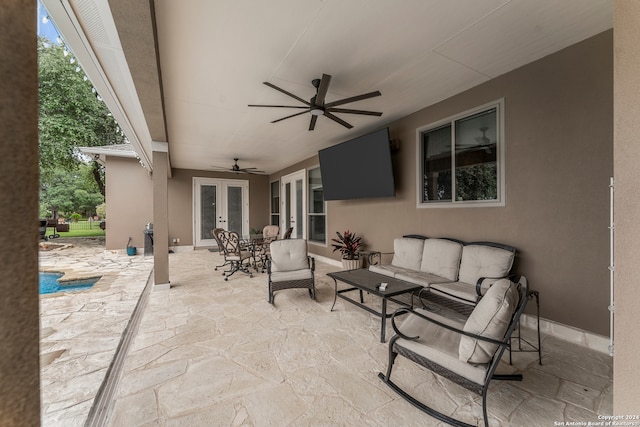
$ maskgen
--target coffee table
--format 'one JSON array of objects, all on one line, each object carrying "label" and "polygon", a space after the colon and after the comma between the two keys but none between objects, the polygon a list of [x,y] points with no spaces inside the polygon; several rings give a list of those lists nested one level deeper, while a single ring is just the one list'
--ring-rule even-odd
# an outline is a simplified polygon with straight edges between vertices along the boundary
[{"label": "coffee table", "polygon": [[[393,297],[421,290],[422,286],[411,283],[380,274],[372,272],[366,269],[352,270],[328,273],[327,275],[333,279],[335,284],[335,289],[334,302],[331,309],[333,311],[337,298],[339,297],[381,318],[381,336],[380,341],[385,343],[386,319],[392,316],[392,314],[387,314],[387,299],[403,306],[410,306],[410,305]],[[365,305],[363,299],[363,291],[374,295],[382,299],[382,304],[381,311],[379,312]],[[343,294],[357,290],[360,292],[360,302],[350,298]],[[348,288],[338,290],[338,280],[352,286]],[[382,281],[388,283],[385,291],[379,291],[379,285]]]}]

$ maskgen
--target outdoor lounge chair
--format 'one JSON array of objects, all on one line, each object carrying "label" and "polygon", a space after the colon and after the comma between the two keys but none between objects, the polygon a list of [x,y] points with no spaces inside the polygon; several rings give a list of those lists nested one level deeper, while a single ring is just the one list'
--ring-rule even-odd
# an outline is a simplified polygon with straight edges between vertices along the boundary
[{"label": "outdoor lounge chair", "polygon": [[251,271],[249,270],[251,257],[253,257],[253,253],[249,250],[247,250],[237,232],[222,230],[217,233],[220,240],[221,247],[225,260],[230,266],[229,270],[224,271],[225,281],[227,281],[229,277],[239,271],[249,275],[251,277],[253,277]]},{"label": "outdoor lounge chair", "polygon": [[303,239],[288,239],[284,240],[276,240],[271,243],[270,248],[271,256],[267,263],[268,269],[268,299],[269,303],[273,304],[275,291],[296,288],[307,288],[309,292],[310,297],[315,300],[315,283],[314,279],[315,261],[313,257],[308,256],[307,249],[307,242]]},{"label": "outdoor lounge chair", "polygon": [[[458,317],[448,316],[445,306],[438,310],[434,305],[427,309],[416,309],[402,308],[397,310],[392,317],[392,326],[396,333],[389,343],[389,362],[386,374],[379,373],[379,377],[404,399],[421,410],[443,422],[457,426],[472,426],[470,424],[457,420],[426,405],[391,381],[391,372],[396,357],[400,355],[482,396],[482,404],[484,425],[488,427],[488,421],[486,400],[490,380],[523,380],[521,375],[501,375],[495,373],[504,351],[510,346],[511,336],[518,323],[528,300],[528,288],[526,279],[523,275],[517,284],[505,279],[496,281],[477,304],[466,321]],[[408,313],[401,325],[396,325],[396,316]]]}]

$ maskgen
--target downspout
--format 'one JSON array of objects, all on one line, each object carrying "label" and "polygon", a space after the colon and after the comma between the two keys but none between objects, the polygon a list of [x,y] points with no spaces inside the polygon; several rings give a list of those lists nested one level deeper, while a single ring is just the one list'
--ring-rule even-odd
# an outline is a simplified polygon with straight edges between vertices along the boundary
[{"label": "downspout", "polygon": [[609,267],[610,281],[610,304],[608,308],[610,312],[610,338],[609,353],[612,357],[614,353],[614,274],[614,235],[615,231],[614,222],[614,190],[615,192],[614,178],[611,176],[609,185],[610,191],[610,223],[609,227],[610,241],[610,263]]}]

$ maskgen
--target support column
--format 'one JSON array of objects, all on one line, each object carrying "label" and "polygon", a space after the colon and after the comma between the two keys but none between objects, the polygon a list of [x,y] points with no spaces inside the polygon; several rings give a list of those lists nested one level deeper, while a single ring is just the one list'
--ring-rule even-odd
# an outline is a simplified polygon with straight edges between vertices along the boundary
[{"label": "support column", "polygon": [[154,290],[169,289],[170,285],[169,276],[168,213],[168,178],[169,174],[168,147],[168,142],[152,142],[153,152],[153,174],[152,178],[153,184],[153,201],[154,253]]},{"label": "support column", "polygon": [[636,0],[614,0],[614,162],[615,196],[614,217],[615,229],[614,252],[614,295],[615,301],[614,324],[613,415],[634,415],[638,413],[640,398],[640,371],[637,366],[640,349],[640,266],[637,259],[640,252],[640,199],[638,191],[640,187],[640,98],[640,50],[637,43],[640,38],[640,3]]},{"label": "support column", "polygon": [[0,62],[0,180],[0,223],[11,225],[3,228],[2,243],[0,247],[0,264],[3,270],[0,285],[0,421],[1,426],[40,426],[38,249],[38,198],[39,182],[38,159],[38,88],[36,30],[37,4],[31,0],[3,0],[0,6],[0,49],[2,55]]}]

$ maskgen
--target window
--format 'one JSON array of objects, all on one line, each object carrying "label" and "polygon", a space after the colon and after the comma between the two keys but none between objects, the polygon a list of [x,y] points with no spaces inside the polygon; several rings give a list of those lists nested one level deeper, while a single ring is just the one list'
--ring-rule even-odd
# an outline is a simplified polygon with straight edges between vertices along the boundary
[{"label": "window", "polygon": [[503,126],[503,101],[500,100],[434,124],[418,129],[418,207],[471,207],[504,206],[504,149]]},{"label": "window", "polygon": [[308,225],[309,235],[308,240],[311,242],[326,244],[326,213],[321,176],[321,172],[319,167],[308,170]]},{"label": "window", "polygon": [[271,210],[270,217],[270,225],[280,225],[279,221],[280,221],[279,211],[280,209],[280,195],[279,197],[280,188],[279,181],[271,182],[271,195],[270,212]]}]

